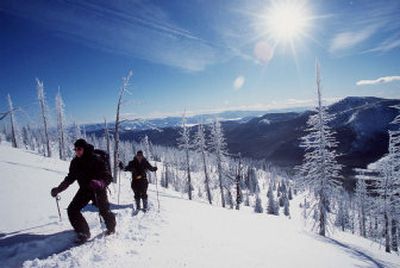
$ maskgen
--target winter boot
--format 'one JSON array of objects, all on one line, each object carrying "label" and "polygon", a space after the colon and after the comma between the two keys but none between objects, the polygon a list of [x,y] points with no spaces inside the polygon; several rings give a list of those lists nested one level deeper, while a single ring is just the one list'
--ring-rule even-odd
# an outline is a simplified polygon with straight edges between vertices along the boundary
[{"label": "winter boot", "polygon": [[143,212],[146,212],[148,209],[148,200],[149,199],[145,198],[143,200]]},{"label": "winter boot", "polygon": [[136,205],[136,209],[138,212],[141,208],[141,204],[140,199],[135,199]]},{"label": "winter boot", "polygon": [[111,235],[115,233],[115,229],[113,230],[107,230],[105,233],[106,237],[107,236]]},{"label": "winter boot", "polygon": [[82,244],[86,242],[87,242],[87,241],[90,237],[90,232],[89,234],[85,233],[77,233],[77,238],[75,242],[78,244]]},{"label": "winter boot", "polygon": [[108,216],[106,222],[107,231],[105,233],[106,236],[111,235],[115,233],[115,229],[116,223],[114,214],[111,212],[109,212],[107,216]]},{"label": "winter boot", "polygon": [[138,214],[141,208],[140,203],[140,199],[135,199],[136,207],[137,208],[133,209],[132,214],[132,216],[134,216]]}]

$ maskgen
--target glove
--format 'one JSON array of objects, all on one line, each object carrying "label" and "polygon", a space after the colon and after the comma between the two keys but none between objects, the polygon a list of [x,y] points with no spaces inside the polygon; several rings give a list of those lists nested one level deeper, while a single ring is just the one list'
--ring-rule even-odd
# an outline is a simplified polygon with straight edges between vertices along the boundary
[{"label": "glove", "polygon": [[89,186],[93,191],[98,191],[104,189],[106,187],[105,183],[101,180],[91,180]]},{"label": "glove", "polygon": [[121,170],[124,169],[124,166],[122,162],[120,160],[119,165],[119,167]]},{"label": "glove", "polygon": [[58,187],[55,187],[51,189],[51,195],[52,197],[56,197],[60,191],[59,191]]},{"label": "glove", "polygon": [[157,167],[154,167],[153,171],[155,172],[159,169]]}]

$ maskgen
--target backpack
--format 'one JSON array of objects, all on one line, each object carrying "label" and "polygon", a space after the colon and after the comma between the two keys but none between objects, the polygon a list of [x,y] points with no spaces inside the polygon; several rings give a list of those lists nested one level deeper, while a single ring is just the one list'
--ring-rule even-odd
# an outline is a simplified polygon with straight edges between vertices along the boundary
[{"label": "backpack", "polygon": [[93,154],[94,154],[102,159],[105,165],[106,170],[111,174],[110,155],[105,151],[100,149],[94,149]]}]

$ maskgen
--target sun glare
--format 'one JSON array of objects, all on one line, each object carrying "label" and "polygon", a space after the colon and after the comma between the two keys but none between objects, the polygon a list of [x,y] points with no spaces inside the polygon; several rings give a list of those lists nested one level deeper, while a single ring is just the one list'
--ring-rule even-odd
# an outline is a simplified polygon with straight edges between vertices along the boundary
[{"label": "sun glare", "polygon": [[272,39],[276,43],[292,43],[296,40],[301,38],[306,35],[308,30],[310,26],[310,14],[308,9],[304,1],[288,0],[286,1],[280,1],[272,2],[270,7],[266,11],[264,19],[265,19],[264,23],[266,33],[270,39]]}]

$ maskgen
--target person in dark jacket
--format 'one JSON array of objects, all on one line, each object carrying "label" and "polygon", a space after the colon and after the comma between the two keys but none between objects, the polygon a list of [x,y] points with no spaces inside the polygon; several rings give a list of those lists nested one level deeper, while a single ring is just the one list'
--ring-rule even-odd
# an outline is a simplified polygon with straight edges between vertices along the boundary
[{"label": "person in dark jacket", "polygon": [[80,211],[91,201],[98,207],[100,214],[103,218],[107,229],[106,235],[114,233],[116,224],[115,216],[110,210],[107,195],[107,186],[112,181],[112,177],[106,164],[102,158],[94,153],[94,149],[93,145],[89,144],[83,139],[79,139],[74,143],[76,156],[71,161],[68,174],[58,187],[51,189],[51,194],[54,198],[60,193],[68,188],[71,184],[77,180],[79,185],[79,189],[67,209],[69,219],[71,224],[78,236],[79,242],[84,242],[90,238],[90,232],[88,224]]},{"label": "person in dark jacket", "polygon": [[141,204],[140,200],[143,199],[143,211],[146,212],[148,208],[148,197],[147,193],[148,185],[147,175],[147,171],[151,171],[153,172],[157,171],[157,167],[153,167],[143,155],[143,151],[138,151],[136,155],[133,160],[129,162],[126,168],[122,162],[119,163],[119,168],[125,171],[130,171],[132,174],[132,178],[131,187],[133,191],[136,205],[136,210],[141,210]]}]

